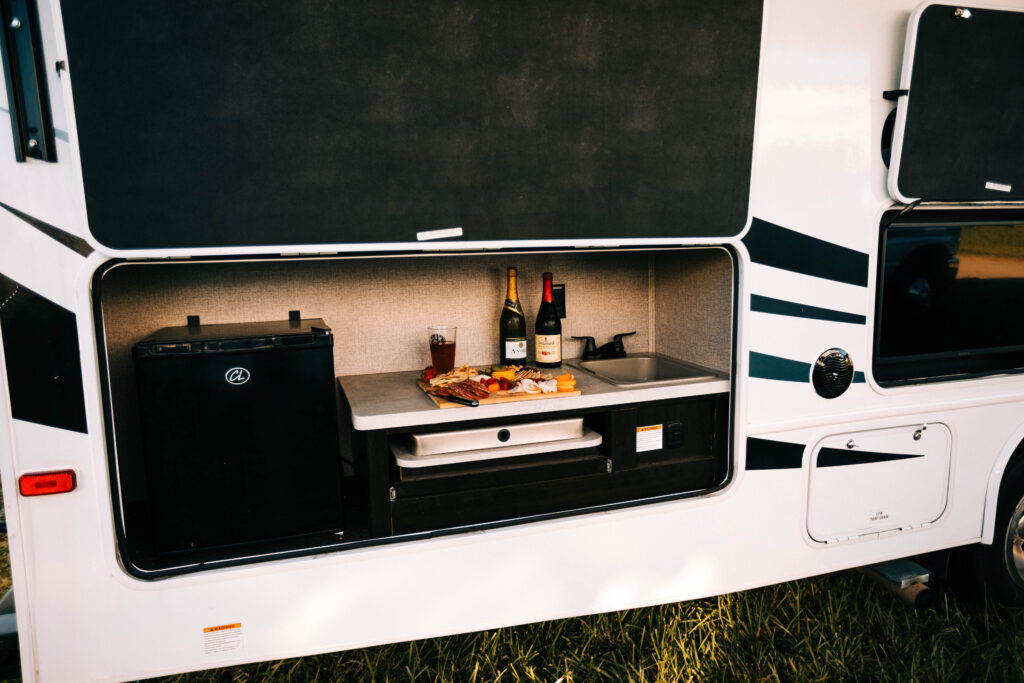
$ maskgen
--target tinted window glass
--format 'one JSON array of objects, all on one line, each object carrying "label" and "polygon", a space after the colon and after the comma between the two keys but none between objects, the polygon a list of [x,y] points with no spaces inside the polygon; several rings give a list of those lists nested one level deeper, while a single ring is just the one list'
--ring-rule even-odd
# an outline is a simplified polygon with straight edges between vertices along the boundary
[{"label": "tinted window glass", "polygon": [[1014,222],[1000,225],[935,224],[897,225],[884,230],[881,254],[881,275],[876,346],[876,379],[894,381],[1008,370],[1024,366],[1024,317],[1015,313],[1024,300],[1024,222]]}]

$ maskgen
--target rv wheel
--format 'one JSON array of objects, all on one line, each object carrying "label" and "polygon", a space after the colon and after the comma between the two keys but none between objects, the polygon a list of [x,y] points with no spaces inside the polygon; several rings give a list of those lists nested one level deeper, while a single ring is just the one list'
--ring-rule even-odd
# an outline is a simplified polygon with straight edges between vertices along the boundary
[{"label": "rv wheel", "polygon": [[1016,458],[1007,469],[1001,485],[997,510],[995,537],[992,545],[978,545],[963,549],[960,559],[961,579],[970,580],[974,593],[987,595],[998,602],[1015,607],[1024,607],[1024,458]]}]

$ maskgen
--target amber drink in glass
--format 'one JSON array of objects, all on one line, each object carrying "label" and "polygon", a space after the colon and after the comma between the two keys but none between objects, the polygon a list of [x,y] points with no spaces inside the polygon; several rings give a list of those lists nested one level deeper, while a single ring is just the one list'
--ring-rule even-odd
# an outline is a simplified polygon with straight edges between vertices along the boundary
[{"label": "amber drink in glass", "polygon": [[432,326],[428,328],[430,353],[432,366],[441,374],[451,371],[454,367],[455,357],[457,326]]}]

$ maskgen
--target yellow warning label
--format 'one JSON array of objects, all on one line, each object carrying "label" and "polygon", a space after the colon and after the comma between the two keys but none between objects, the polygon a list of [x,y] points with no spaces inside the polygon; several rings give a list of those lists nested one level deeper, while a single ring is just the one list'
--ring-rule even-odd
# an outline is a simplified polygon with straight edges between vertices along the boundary
[{"label": "yellow warning label", "polygon": [[636,430],[638,432],[658,430],[662,429],[662,425],[658,424],[660,425],[656,425],[637,427]]},{"label": "yellow warning label", "polygon": [[241,628],[241,623],[236,623],[232,624],[229,624],[211,627],[207,627],[203,629],[203,633],[209,633],[218,631],[222,631],[232,629]]}]

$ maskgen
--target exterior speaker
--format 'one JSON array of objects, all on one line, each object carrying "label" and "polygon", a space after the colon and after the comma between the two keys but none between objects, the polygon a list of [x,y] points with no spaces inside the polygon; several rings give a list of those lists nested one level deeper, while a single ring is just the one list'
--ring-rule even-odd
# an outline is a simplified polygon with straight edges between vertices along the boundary
[{"label": "exterior speaker", "polygon": [[853,363],[848,353],[842,349],[832,348],[821,354],[815,362],[812,371],[812,383],[817,393],[824,398],[829,399],[835,398],[844,393],[851,383],[854,375]]}]

